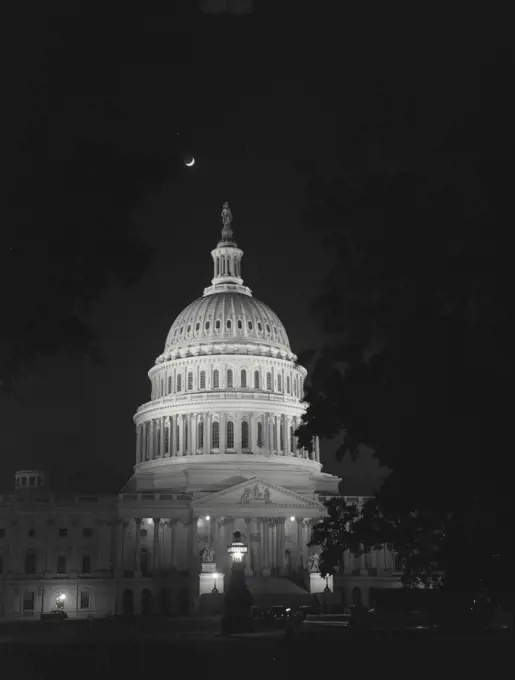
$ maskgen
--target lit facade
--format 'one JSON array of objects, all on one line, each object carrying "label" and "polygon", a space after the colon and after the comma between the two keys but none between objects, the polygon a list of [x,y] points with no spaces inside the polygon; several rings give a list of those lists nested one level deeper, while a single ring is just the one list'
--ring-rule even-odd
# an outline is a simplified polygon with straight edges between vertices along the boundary
[{"label": "lit facade", "polygon": [[[320,590],[308,573],[310,527],[324,515],[323,499],[338,494],[339,478],[322,473],[318,441],[313,442],[312,452],[299,448],[295,432],[307,407],[303,399],[306,372],[291,349],[285,328],[272,310],[254,298],[241,277],[243,252],[237,247],[232,231],[232,214],[224,205],[222,237],[212,252],[214,275],[210,286],[176,318],[167,336],[164,350],[150,370],[151,399],[138,408],[134,417],[136,432],[135,472],[118,497],[76,497],[68,500],[50,495],[40,474],[29,471],[17,475],[14,494],[3,496],[0,505],[1,612],[4,617],[31,616],[56,607],[57,597],[72,616],[156,612],[191,613],[199,608],[210,584],[223,593],[224,577],[230,566],[227,548],[235,531],[239,531],[248,547],[244,560],[249,587],[260,592],[289,593],[290,597]],[[375,551],[357,561],[348,555],[339,581],[348,602],[361,582],[365,598],[370,585],[394,585],[392,555],[386,551]],[[210,554],[209,576],[201,574],[202,555]]]}]

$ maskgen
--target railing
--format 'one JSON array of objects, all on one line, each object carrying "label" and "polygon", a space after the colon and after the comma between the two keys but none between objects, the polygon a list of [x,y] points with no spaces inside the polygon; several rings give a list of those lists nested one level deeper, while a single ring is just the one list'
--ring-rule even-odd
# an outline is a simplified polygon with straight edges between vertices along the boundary
[{"label": "railing", "polygon": [[304,404],[303,399],[282,393],[269,393],[256,390],[243,391],[237,390],[233,391],[229,389],[228,390],[212,391],[195,391],[165,396],[145,403],[139,406],[136,412],[139,413],[147,409],[185,403],[202,403],[227,400],[226,401],[243,399],[248,400],[291,404],[293,405]]}]

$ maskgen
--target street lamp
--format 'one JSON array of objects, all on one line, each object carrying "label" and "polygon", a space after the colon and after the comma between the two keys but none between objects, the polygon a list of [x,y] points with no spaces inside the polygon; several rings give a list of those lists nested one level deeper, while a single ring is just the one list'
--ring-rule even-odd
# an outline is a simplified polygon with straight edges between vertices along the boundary
[{"label": "street lamp", "polygon": [[241,539],[241,533],[238,531],[233,533],[233,541],[228,548],[228,552],[233,558],[233,563],[242,563],[244,555],[248,553],[248,548]]},{"label": "street lamp", "polygon": [[211,592],[214,594],[220,593],[219,592],[216,583],[218,576],[217,572],[216,574],[215,572],[213,575],[214,582],[214,586]]},{"label": "street lamp", "polygon": [[56,608],[59,609],[63,609],[64,607],[64,602],[67,596],[63,593],[58,593],[56,597]]},{"label": "street lamp", "polygon": [[324,592],[331,592],[331,589],[329,588],[328,581],[329,577],[326,575],[325,579],[326,581],[326,585],[324,589]]}]

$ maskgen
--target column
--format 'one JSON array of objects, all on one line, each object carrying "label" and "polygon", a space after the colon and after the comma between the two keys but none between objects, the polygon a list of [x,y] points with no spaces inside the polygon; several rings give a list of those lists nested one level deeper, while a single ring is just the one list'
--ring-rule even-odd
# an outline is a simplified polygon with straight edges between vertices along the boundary
[{"label": "column", "polygon": [[248,517],[244,519],[245,523],[245,530],[248,549],[247,556],[246,555],[245,573],[248,577],[253,575],[253,560],[252,553],[251,530],[251,518]]},{"label": "column", "polygon": [[141,452],[142,454],[141,447],[141,427],[139,426],[137,427],[136,428],[136,462],[139,463],[141,462]]},{"label": "column", "polygon": [[315,452],[316,456],[315,460],[320,463],[320,441],[318,435],[315,439]]},{"label": "column", "polygon": [[153,542],[153,571],[157,570],[160,565],[160,543],[159,539],[160,525],[160,518],[153,518],[154,525]]},{"label": "column", "polygon": [[262,537],[262,564],[261,564],[263,576],[270,576],[269,544],[269,522],[268,518],[261,518]]},{"label": "column", "polygon": [[151,461],[154,457],[155,451],[155,427],[154,420],[153,418],[150,422],[150,445],[149,458]]},{"label": "column", "polygon": [[146,460],[147,458],[147,447],[148,443],[147,438],[147,424],[146,422],[142,424],[142,462]]},{"label": "column", "polygon": [[241,453],[242,451],[241,429],[242,425],[242,419],[241,414],[237,413],[235,414],[234,425],[235,430],[234,433],[234,444],[236,452]]},{"label": "column", "polygon": [[256,444],[254,440],[254,435],[255,425],[254,427],[255,420],[255,416],[251,412],[248,419],[249,435],[249,449],[253,454],[256,450]]},{"label": "column", "polygon": [[198,557],[196,548],[197,546],[197,523],[198,517],[193,516],[189,522],[188,531],[187,548],[188,562],[188,569],[194,573],[196,570]]},{"label": "column", "polygon": [[277,559],[278,575],[281,576],[284,574],[285,550],[285,518],[278,518],[276,523],[277,539]]},{"label": "column", "polygon": [[191,431],[192,446],[191,451],[193,455],[197,455],[198,443],[197,445],[198,433],[198,427],[199,417],[201,417],[196,414],[192,414],[192,433]]},{"label": "column", "polygon": [[176,443],[175,439],[176,439],[175,433],[176,429],[175,424],[175,416],[169,416],[169,456],[171,457],[176,455]]},{"label": "column", "polygon": [[178,455],[181,456],[184,454],[184,417],[181,413],[176,417],[178,418],[179,432]]},{"label": "column", "polygon": [[165,457],[170,457],[172,454],[172,442],[171,438],[172,434],[172,417],[167,415],[166,419],[166,423],[168,430],[168,439],[167,437],[168,445],[166,449],[165,447]]},{"label": "column", "polygon": [[123,570],[124,547],[125,541],[125,520],[119,520],[116,525],[116,550],[115,565],[117,570]]},{"label": "column", "polygon": [[165,429],[165,418],[161,416],[160,423],[160,447],[159,456],[160,458],[164,458],[165,454],[165,435],[164,437]]},{"label": "column", "polygon": [[220,453],[226,453],[226,434],[227,418],[225,413],[221,413],[219,418],[220,428]]},{"label": "column", "polygon": [[298,560],[297,568],[301,569],[304,567],[303,542],[303,526],[304,520],[297,517],[296,520],[296,530],[297,552],[297,562]]},{"label": "column", "polygon": [[141,570],[140,559],[140,540],[141,518],[134,518],[135,526],[135,543],[134,564],[134,568],[136,575],[140,575]]},{"label": "column", "polygon": [[204,453],[211,454],[211,417],[209,413],[205,413],[203,417],[204,419]]},{"label": "column", "polygon": [[[358,558],[359,564],[359,568],[360,566],[359,573],[361,575],[368,575],[368,570],[366,566],[366,562],[365,553],[364,553]],[[360,547],[363,549],[363,546]]]}]

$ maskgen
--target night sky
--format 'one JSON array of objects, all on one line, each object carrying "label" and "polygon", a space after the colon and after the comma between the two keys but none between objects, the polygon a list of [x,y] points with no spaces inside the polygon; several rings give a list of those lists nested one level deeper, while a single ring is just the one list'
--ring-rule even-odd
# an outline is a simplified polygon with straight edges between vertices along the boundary
[{"label": "night sky", "polygon": [[[285,325],[294,353],[320,344],[322,335],[308,304],[317,293],[330,262],[315,232],[302,223],[305,179],[295,162],[309,157],[321,173],[343,155],[374,165],[403,163],[407,155],[417,153],[420,164],[430,163],[431,144],[472,91],[469,80],[453,76],[478,36],[470,28],[479,15],[470,12],[457,40],[450,14],[443,28],[434,16],[431,20],[441,29],[435,42],[434,27],[428,19],[422,32],[410,31],[390,17],[391,33],[379,17],[374,25],[345,22],[338,28],[322,22],[316,32],[297,33],[286,24],[272,25],[267,17],[254,29],[235,24],[203,26],[191,40],[191,50],[184,59],[155,69],[130,67],[123,72],[126,113],[123,130],[134,146],[165,157],[177,151],[195,156],[196,164],[191,170],[182,166],[180,155],[175,159],[181,170],[162,177],[162,182],[133,215],[139,231],[157,250],[153,264],[138,285],[128,290],[112,288],[94,309],[93,324],[106,355],[103,365],[62,356],[39,362],[19,385],[19,398],[0,396],[0,490],[12,489],[14,470],[30,466],[49,470],[55,486],[117,492],[130,474],[136,453],[132,417],[138,405],[149,399],[150,389],[147,372],[163,349],[167,332],[178,313],[201,293],[212,277],[211,249],[216,245],[220,229],[220,210],[224,201],[231,203],[236,241],[244,251],[243,278],[256,297],[271,306]],[[13,33],[12,48],[25,55],[9,78],[11,121],[18,120],[33,79],[39,50],[46,51],[54,38],[36,23]],[[378,482],[379,468],[367,454],[357,463],[335,463],[332,454],[337,442],[321,442],[324,470],[346,477],[346,493],[369,493]],[[153,30],[166,45],[166,24],[154,17],[140,52],[153,43]],[[107,54],[92,47],[88,56],[94,69],[101,69]],[[184,115],[179,125],[171,113],[183,99],[192,115]],[[108,34],[114,55],[119,35]],[[241,53],[247,39],[251,41],[246,54]],[[395,127],[407,118],[411,125]],[[394,133],[384,136],[384,126]],[[135,51],[131,64],[139,62]],[[184,94],[177,95],[179,81]]]}]

